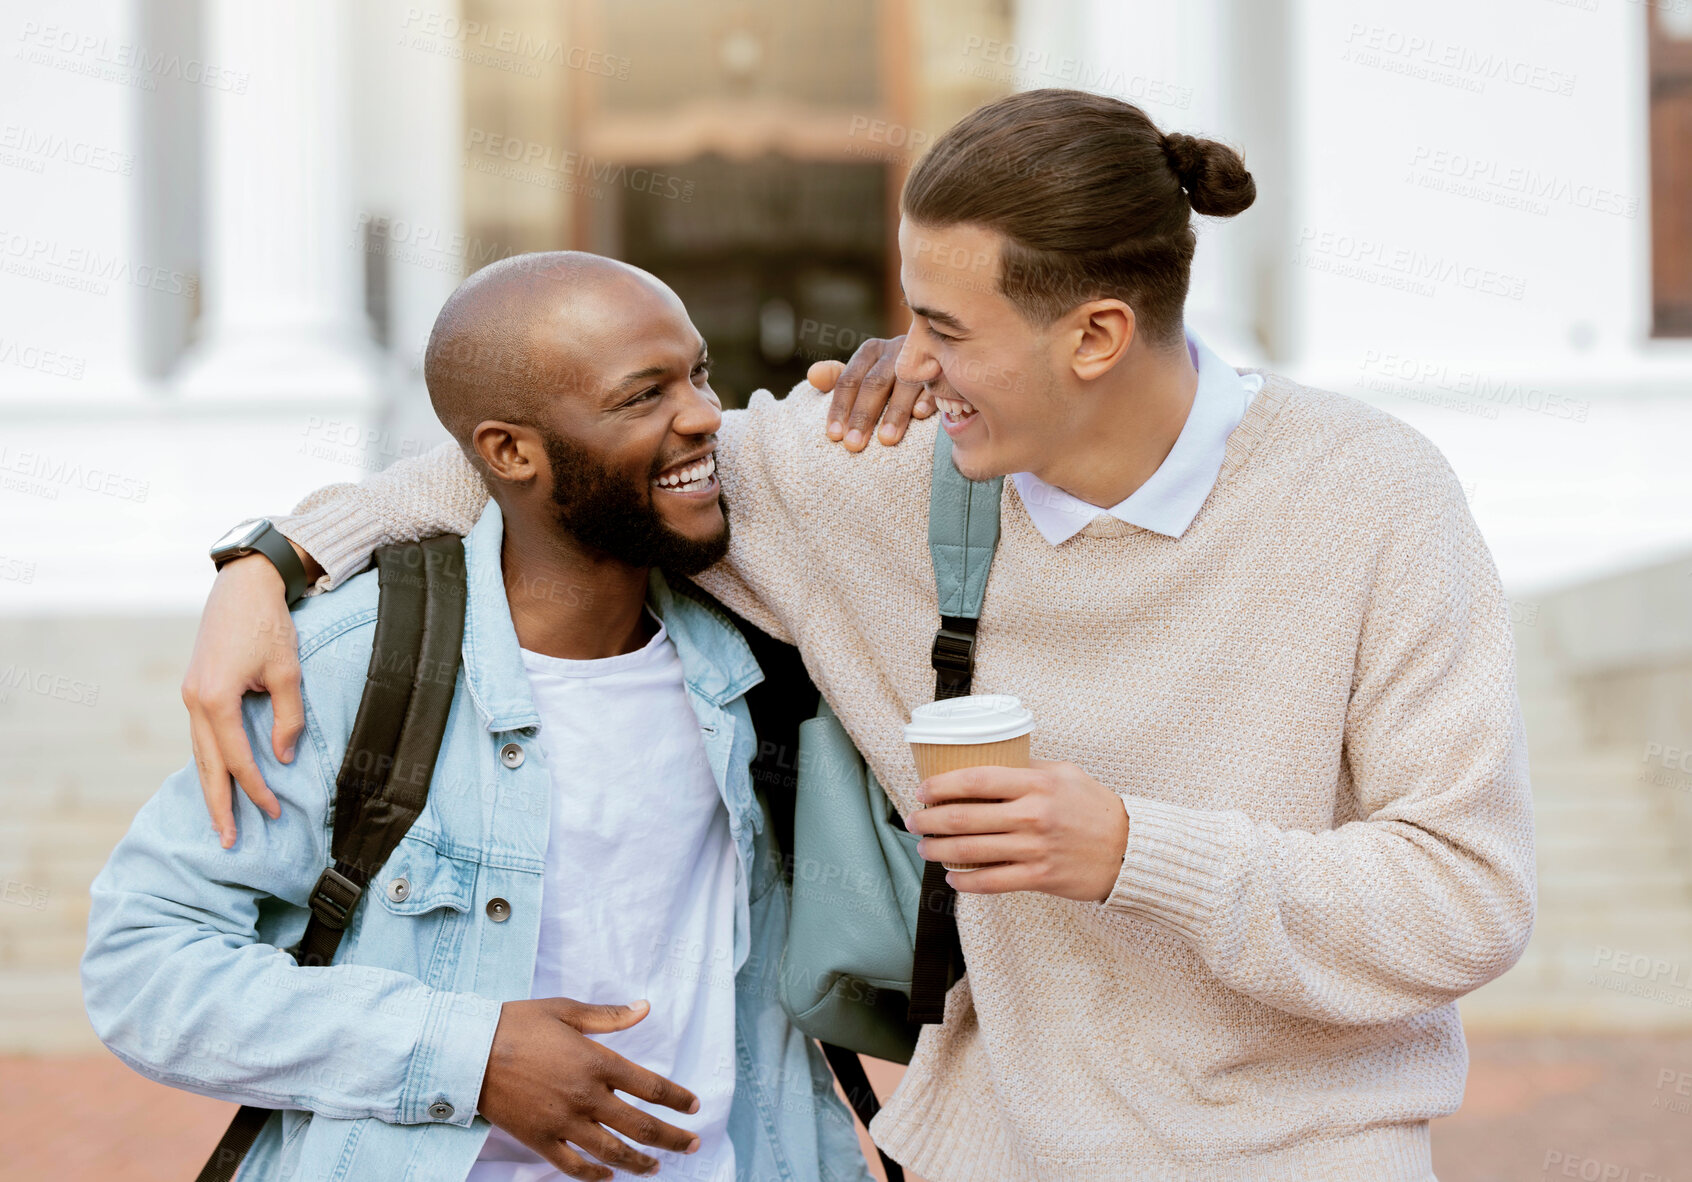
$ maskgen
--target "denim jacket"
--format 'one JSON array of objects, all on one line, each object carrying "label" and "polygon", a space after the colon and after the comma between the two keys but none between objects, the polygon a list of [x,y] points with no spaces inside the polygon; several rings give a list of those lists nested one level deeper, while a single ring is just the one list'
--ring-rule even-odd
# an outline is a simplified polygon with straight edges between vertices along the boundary
[{"label": "denim jacket", "polygon": [[[552,787],[501,574],[502,515],[492,502],[465,541],[468,593],[462,665],[426,808],[366,890],[332,966],[301,968],[284,952],[304,931],[309,893],[329,858],[335,780],[366,680],[377,608],[377,579],[370,571],[295,611],[306,727],[291,764],[271,756],[269,697],[248,695],[243,718],[259,767],[281,804],[281,819],[271,822],[237,791],[239,843],[225,852],[208,824],[193,763],[174,774],[140,812],[93,885],[82,985],[90,1020],[106,1046],[142,1074],[191,1092],[283,1110],[267,1123],[240,1176],[363,1182],[463,1182],[490,1127],[475,1111],[502,1001],[528,998],[536,952]],[[776,989],[789,907],[787,894],[749,771],[756,744],[743,694],[764,677],[738,630],[714,608],[673,591],[654,570],[647,597],[677,649],[738,855],[734,958],[736,1009],[735,1084],[729,1130],[742,1182],[864,1182],[868,1178],[852,1122],[817,1048],[786,1021]],[[684,971],[728,971],[710,964],[681,966]],[[501,751],[513,743],[525,751],[520,762]]]}]

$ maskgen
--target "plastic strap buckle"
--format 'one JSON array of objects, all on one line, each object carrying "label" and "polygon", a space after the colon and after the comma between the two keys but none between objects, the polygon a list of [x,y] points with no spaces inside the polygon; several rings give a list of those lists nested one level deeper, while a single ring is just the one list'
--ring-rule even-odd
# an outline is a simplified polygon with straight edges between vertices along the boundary
[{"label": "plastic strap buckle", "polygon": [[324,926],[337,931],[343,930],[362,893],[363,887],[331,867],[324,870],[313,889],[309,902],[311,912]]},{"label": "plastic strap buckle", "polygon": [[973,677],[975,638],[973,628],[967,631],[951,626],[949,621],[936,632],[931,654],[931,662],[942,690],[965,692]]}]

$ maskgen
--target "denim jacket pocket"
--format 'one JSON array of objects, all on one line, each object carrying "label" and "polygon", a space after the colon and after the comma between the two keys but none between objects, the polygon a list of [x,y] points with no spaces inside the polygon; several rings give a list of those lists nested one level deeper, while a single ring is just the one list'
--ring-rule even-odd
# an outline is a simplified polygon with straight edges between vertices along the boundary
[{"label": "denim jacket pocket", "polygon": [[408,835],[395,849],[368,887],[357,939],[364,958],[411,975],[433,988],[454,988],[455,971],[472,927],[466,917],[472,906],[480,864],[474,860],[447,855],[430,842]]},{"label": "denim jacket pocket", "polygon": [[420,916],[441,908],[465,914],[471,909],[477,866],[475,862],[443,854],[434,844],[407,835],[395,849],[370,887],[387,911],[397,916]]}]

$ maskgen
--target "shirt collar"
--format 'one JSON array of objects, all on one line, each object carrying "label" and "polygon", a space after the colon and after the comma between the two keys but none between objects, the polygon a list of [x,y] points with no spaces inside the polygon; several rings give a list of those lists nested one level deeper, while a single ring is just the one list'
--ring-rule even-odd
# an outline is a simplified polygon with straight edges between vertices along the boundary
[{"label": "shirt collar", "polygon": [[1107,514],[1132,525],[1173,538],[1182,537],[1213,489],[1223,462],[1227,438],[1239,424],[1252,397],[1262,386],[1261,375],[1242,375],[1228,365],[1191,333],[1185,339],[1199,376],[1197,390],[1186,421],[1172,449],[1154,474],[1130,496],[1110,508],[1089,504],[1025,471],[1011,477],[1035,527],[1054,546],[1063,544],[1099,516]]},{"label": "shirt collar", "polygon": [[[462,655],[466,686],[488,730],[501,731],[538,726],[540,721],[530,690],[511,616],[502,569],[503,516],[497,502],[490,498],[479,520],[464,539],[468,591]],[[649,575],[647,603],[663,623],[682,663],[684,679],[690,690],[717,706],[724,706],[764,678],[746,640],[729,620],[703,603],[671,587],[656,568]]]}]

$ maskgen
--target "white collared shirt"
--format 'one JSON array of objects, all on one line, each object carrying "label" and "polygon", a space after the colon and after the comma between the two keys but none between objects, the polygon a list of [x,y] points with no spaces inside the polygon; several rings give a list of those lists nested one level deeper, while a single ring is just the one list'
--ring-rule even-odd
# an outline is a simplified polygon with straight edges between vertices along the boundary
[{"label": "white collared shirt", "polygon": [[1186,531],[1213,489],[1222,465],[1227,438],[1240,423],[1249,404],[1264,382],[1261,374],[1241,375],[1190,333],[1185,338],[1198,375],[1197,391],[1186,421],[1172,449],[1152,476],[1126,499],[1108,508],[1087,503],[1025,471],[1011,476],[1036,528],[1054,546],[1063,544],[1099,516],[1107,514],[1128,523],[1176,539]]}]

